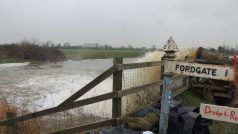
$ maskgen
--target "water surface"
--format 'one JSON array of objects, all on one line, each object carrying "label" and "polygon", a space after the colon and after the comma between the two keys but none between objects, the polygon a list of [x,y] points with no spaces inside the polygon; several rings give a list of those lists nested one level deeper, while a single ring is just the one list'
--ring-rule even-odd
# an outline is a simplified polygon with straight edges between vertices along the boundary
[{"label": "water surface", "polygon": [[[103,72],[107,69],[112,66],[112,59],[97,59],[95,60],[67,61],[63,62],[43,64],[44,65],[30,65],[27,63],[18,63],[0,64],[0,93],[1,97],[6,97],[9,102],[13,103],[18,106],[23,107],[30,109],[35,109],[39,110],[51,107],[56,106],[62,102],[71,95]],[[81,99],[109,92],[112,90],[112,77],[110,77],[100,84],[91,91],[84,95]],[[135,61],[135,59],[132,58],[128,59],[124,59],[125,64],[126,63]],[[106,107],[109,107],[108,103]]]}]

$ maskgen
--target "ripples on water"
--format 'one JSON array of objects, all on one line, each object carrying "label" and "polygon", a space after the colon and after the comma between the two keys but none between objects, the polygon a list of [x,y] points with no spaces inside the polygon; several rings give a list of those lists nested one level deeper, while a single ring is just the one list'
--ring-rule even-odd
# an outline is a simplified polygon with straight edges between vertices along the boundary
[{"label": "ripples on water", "polygon": [[[39,65],[31,65],[28,63],[20,63],[0,64],[0,91],[1,97],[5,96],[9,102],[13,103],[18,106],[25,107],[29,109],[35,109],[40,110],[54,106],[56,106],[96,77],[107,69],[112,66],[112,59],[99,59],[95,60],[69,61]],[[85,94],[81,99],[101,94],[112,91],[112,78],[110,77],[104,81],[96,87],[97,90],[93,90]],[[136,59],[128,59],[124,62],[131,62]],[[104,102],[109,103],[106,107],[110,110],[110,102]],[[100,108],[105,110],[105,106]],[[100,112],[100,109],[96,110]]]}]

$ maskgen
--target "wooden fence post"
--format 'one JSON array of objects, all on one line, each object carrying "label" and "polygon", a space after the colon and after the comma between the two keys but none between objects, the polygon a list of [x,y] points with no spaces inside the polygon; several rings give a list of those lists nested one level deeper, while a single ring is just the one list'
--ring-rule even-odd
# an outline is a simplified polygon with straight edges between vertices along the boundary
[{"label": "wooden fence post", "polygon": [[188,86],[188,77],[184,77],[183,80],[183,86]]},{"label": "wooden fence post", "polygon": [[[112,103],[112,118],[116,118],[121,116],[121,112],[122,98],[120,97],[116,98],[113,98]],[[113,92],[117,91],[121,91],[122,89],[122,71],[120,71],[116,70],[116,71],[113,75]],[[123,58],[121,57],[117,57],[113,59],[113,65],[116,66],[118,64],[122,64],[123,62]]]},{"label": "wooden fence post", "polygon": [[[7,134],[17,134],[17,124],[18,123],[15,122],[7,124]],[[13,112],[7,112],[7,119],[12,118],[17,116],[17,114]]]}]

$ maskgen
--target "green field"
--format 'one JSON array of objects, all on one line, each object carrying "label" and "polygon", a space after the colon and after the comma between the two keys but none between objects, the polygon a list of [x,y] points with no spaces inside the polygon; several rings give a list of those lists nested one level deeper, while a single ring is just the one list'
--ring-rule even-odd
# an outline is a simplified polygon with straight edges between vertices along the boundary
[{"label": "green field", "polygon": [[[197,95],[191,92],[191,90],[189,90],[185,92],[180,95],[175,97],[175,100],[183,101],[185,106],[199,106],[201,102],[202,103],[205,103],[205,101],[197,96]],[[223,129],[221,133],[222,134],[238,134],[238,125],[236,124],[228,123],[224,123]],[[210,127],[211,134],[218,134],[220,133],[221,123],[222,122],[214,121],[213,120],[213,124]]]},{"label": "green field", "polygon": [[0,59],[0,64],[9,63],[17,63],[30,62],[30,64],[39,64],[44,63],[42,61],[32,60],[17,59],[9,58],[3,58],[5,59]]},{"label": "green field", "polygon": [[60,49],[65,55],[67,59],[71,60],[75,60],[92,59],[101,59],[117,57],[132,58],[142,56],[146,53],[146,51],[138,50],[108,50],[90,49]]},{"label": "green field", "polygon": [[6,58],[2,59],[0,59],[0,64],[7,63],[17,63],[26,62],[26,60],[20,59]]},{"label": "green field", "polygon": [[[71,60],[75,60],[92,59],[103,59],[116,57],[133,58],[143,56],[146,52],[147,51],[137,50],[109,50],[91,49],[60,49],[60,51],[62,51],[66,57],[66,59]],[[0,64],[5,63],[14,63],[25,62],[28,60],[21,59],[7,58],[3,58],[5,59],[0,59]],[[29,62],[33,62],[35,61],[31,61]]]}]

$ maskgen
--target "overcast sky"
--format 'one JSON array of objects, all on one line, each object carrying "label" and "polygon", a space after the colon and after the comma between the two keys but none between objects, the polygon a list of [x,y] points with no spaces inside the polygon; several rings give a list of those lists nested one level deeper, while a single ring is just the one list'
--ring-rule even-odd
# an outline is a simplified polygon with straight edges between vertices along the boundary
[{"label": "overcast sky", "polygon": [[0,0],[0,43],[8,43],[17,42],[24,39],[37,40],[41,42],[50,40],[57,43],[69,42],[72,44],[81,44],[87,42],[91,43],[96,42],[103,44],[108,44],[114,46],[128,45],[139,46],[145,46],[149,47],[153,45],[160,47],[164,44],[171,35],[179,47],[211,46],[215,47],[224,43],[234,45],[238,42],[238,0],[159,0],[73,0]]}]

